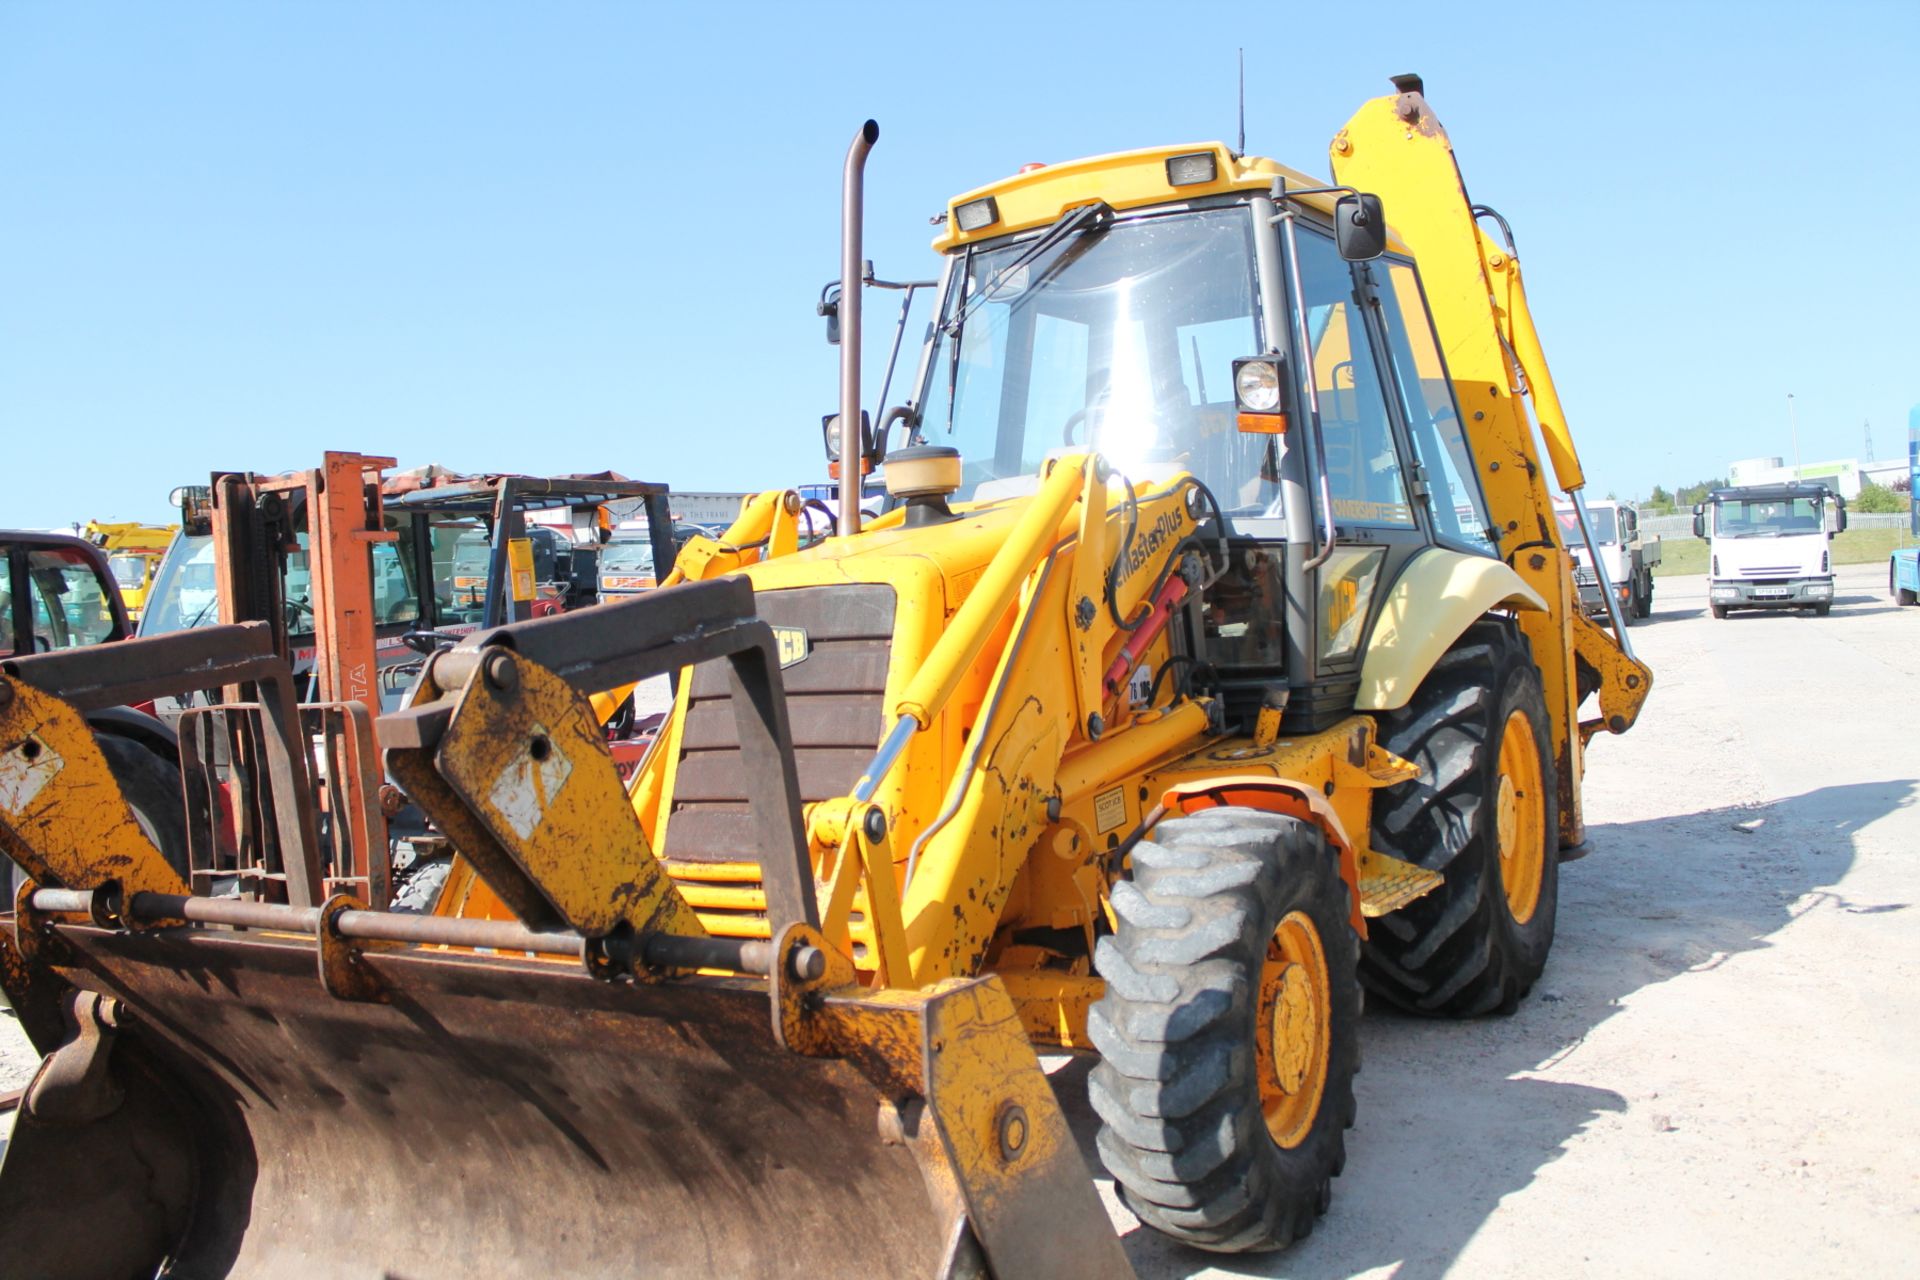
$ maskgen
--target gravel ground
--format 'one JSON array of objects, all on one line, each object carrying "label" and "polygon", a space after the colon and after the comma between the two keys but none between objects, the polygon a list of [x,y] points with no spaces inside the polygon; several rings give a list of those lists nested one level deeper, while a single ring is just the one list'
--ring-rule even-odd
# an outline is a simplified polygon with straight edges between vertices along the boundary
[{"label": "gravel ground", "polygon": [[[1542,984],[1514,1017],[1454,1025],[1369,1013],[1350,1156],[1330,1211],[1311,1238],[1285,1254],[1222,1259],[1173,1247],[1132,1220],[1102,1178],[1100,1188],[1141,1276],[1478,1277],[1906,1274],[1920,1248],[1920,1104],[1907,1086],[1920,1051],[1919,750],[1911,719],[1920,702],[1920,610],[1896,611],[1884,595],[1884,566],[1843,567],[1833,616],[1739,614],[1718,623],[1706,615],[1703,578],[1661,578],[1654,618],[1632,634],[1659,681],[1642,721],[1629,736],[1596,741],[1586,784],[1592,855],[1563,867],[1558,944]],[[1091,1163],[1094,1125],[1080,1086],[1085,1067],[1069,1062],[1053,1076]],[[10,1017],[0,1016],[0,1089],[23,1083],[36,1061]]]}]

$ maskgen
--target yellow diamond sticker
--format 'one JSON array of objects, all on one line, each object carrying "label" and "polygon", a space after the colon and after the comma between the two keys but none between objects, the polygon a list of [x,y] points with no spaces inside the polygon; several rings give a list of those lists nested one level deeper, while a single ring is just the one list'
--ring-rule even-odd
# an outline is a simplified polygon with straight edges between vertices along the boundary
[{"label": "yellow diamond sticker", "polygon": [[775,641],[779,664],[782,669],[793,666],[808,657],[810,652],[810,641],[807,633],[803,628],[786,626],[771,626]]}]

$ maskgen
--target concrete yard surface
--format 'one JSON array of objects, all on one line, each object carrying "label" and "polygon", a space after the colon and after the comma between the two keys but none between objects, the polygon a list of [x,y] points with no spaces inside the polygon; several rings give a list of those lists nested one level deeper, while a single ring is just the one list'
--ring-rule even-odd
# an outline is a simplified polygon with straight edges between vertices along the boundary
[{"label": "concrete yard surface", "polygon": [[[1102,1176],[1100,1189],[1140,1276],[1400,1277],[1872,1276],[1910,1274],[1920,1243],[1920,921],[1920,609],[1897,610],[1886,597],[1884,564],[1842,568],[1833,615],[1707,615],[1703,578],[1660,578],[1653,618],[1630,633],[1658,680],[1641,722],[1629,735],[1595,740],[1585,783],[1591,854],[1562,867],[1558,940],[1544,979],[1514,1016],[1454,1024],[1374,1012],[1364,1019],[1357,1119],[1331,1208],[1312,1236],[1285,1254],[1221,1257],[1174,1246],[1132,1220]],[[1092,1168],[1095,1121],[1084,1099],[1085,1061],[1052,1058],[1053,1079]],[[0,1089],[22,1084],[36,1062],[11,1017],[0,1017]]]}]

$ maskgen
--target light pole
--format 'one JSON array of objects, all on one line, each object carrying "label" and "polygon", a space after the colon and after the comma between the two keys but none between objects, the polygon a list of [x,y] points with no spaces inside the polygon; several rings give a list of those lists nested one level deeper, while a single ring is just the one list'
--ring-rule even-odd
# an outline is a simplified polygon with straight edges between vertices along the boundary
[{"label": "light pole", "polygon": [[1795,412],[1795,395],[1789,391],[1786,396],[1792,435],[1795,470],[1795,480],[1799,478],[1798,474],[1801,462],[1797,430],[1797,418]]}]

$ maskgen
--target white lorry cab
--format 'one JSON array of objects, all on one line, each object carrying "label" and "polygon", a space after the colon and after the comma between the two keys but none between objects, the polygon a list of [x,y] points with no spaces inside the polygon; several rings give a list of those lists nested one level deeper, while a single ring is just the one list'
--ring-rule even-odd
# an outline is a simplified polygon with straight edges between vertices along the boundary
[{"label": "white lorry cab", "polygon": [[1709,603],[1714,618],[1725,618],[1729,610],[1738,608],[1809,609],[1822,617],[1830,611],[1833,593],[1830,539],[1847,526],[1845,499],[1824,484],[1795,482],[1719,489],[1694,508],[1694,534],[1709,541]]},{"label": "white lorry cab", "polygon": [[[1652,615],[1653,567],[1661,561],[1661,542],[1657,536],[1642,537],[1637,509],[1612,499],[1587,503],[1594,544],[1606,572],[1605,577],[1618,599],[1622,617],[1629,625]],[[1556,514],[1564,541],[1574,557],[1574,574],[1582,610],[1589,615],[1603,615],[1608,611],[1601,586],[1572,505],[1556,502]]]}]

